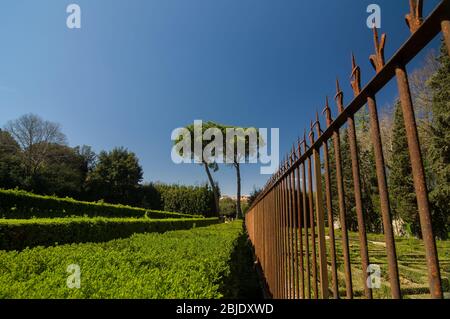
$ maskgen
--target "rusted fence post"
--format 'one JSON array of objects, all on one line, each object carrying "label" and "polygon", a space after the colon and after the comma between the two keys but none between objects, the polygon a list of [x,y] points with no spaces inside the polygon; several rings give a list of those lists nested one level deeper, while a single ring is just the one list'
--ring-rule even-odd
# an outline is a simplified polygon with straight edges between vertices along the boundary
[{"label": "rusted fence post", "polygon": [[[333,296],[335,299],[339,299],[339,294],[338,279],[336,261],[335,235],[334,230],[334,223],[333,208],[331,188],[330,163],[329,153],[328,146],[328,141],[323,144],[324,150],[325,181],[326,189],[326,196],[327,210],[329,231],[330,243],[331,267],[332,279],[333,287],[332,285]],[[331,125],[332,121],[331,112],[328,101],[328,96],[326,100],[326,105],[324,111],[326,118],[327,128]]]},{"label": "rusted fence post", "polygon": [[[308,196],[306,180],[306,163],[304,160],[301,164],[302,168],[302,174],[303,196],[303,221],[305,233],[304,242],[305,242],[306,272],[306,298],[311,300],[311,276],[310,263],[309,242],[308,223],[307,196]],[[306,154],[307,147],[306,138],[306,132],[303,138],[304,149]]]},{"label": "rusted fence post", "polygon": [[[326,249],[325,232],[325,222],[323,201],[322,182],[322,173],[320,155],[320,150],[315,148],[313,150],[314,166],[315,186],[316,184],[315,200],[316,216],[318,232],[319,263],[320,281],[321,299],[328,299],[328,269]],[[318,136],[322,135],[321,134],[319,118],[318,114],[316,114],[316,121],[315,125],[317,129]],[[314,135],[312,135],[312,141],[314,141]]]},{"label": "rusted fence post", "polygon": [[[308,174],[309,210],[309,214],[311,233],[311,242],[312,276],[312,282],[314,294],[314,298],[318,300],[318,293],[317,272],[316,246],[315,236],[316,238],[314,215],[313,192],[314,192],[313,188],[312,175],[312,160],[310,155],[308,158]],[[311,121],[311,130],[309,136],[311,145],[315,144],[314,143],[314,134],[312,125]]]},{"label": "rusted fence post", "polygon": [[433,233],[431,215],[429,204],[427,188],[424,169],[415,117],[410,90],[406,69],[404,66],[397,66],[396,72],[398,87],[403,114],[406,131],[414,184],[416,194],[422,233],[427,260],[429,283],[430,281],[430,290],[432,297],[442,299],[443,297],[437,251],[435,240]]},{"label": "rusted fence post", "polygon": [[[344,189],[342,167],[341,157],[340,136],[339,130],[333,131],[333,137],[336,171],[336,176],[339,205],[339,212],[340,218],[343,253],[345,274],[346,296],[349,300],[353,298],[353,293],[352,276],[351,267],[349,246],[346,216],[345,191]],[[339,113],[344,112],[343,99],[343,93],[340,88],[338,79],[336,85],[337,92],[335,98]]]},{"label": "rusted fence post", "polygon": [[[296,174],[297,185],[296,183],[297,191],[297,212],[298,212],[297,216],[298,234],[300,250],[299,252],[300,282],[300,299],[305,299],[305,287],[304,264],[304,260],[303,253],[304,255],[303,244],[303,230],[302,232],[303,222],[302,224],[303,213],[302,204],[304,195],[301,190],[300,165],[296,169],[297,176]],[[301,158],[301,148],[300,141],[298,141],[298,158]]]},{"label": "rusted fence post", "polygon": [[[362,279],[366,298],[371,299],[372,297],[372,292],[367,283],[368,276],[367,269],[369,264],[369,260],[367,240],[366,229],[363,210],[361,190],[361,183],[357,143],[354,116],[349,116],[347,122],[348,126],[347,129],[350,149],[352,166],[352,170],[354,190],[359,239],[360,252],[362,267]],[[355,97],[359,95],[361,89],[360,84],[360,71],[356,64],[354,56],[352,56],[352,77],[351,84]],[[372,64],[376,65],[382,63],[383,63],[378,56],[372,56],[371,58]],[[382,50],[382,48],[378,48],[378,50]]]},{"label": "rusted fence post", "polygon": [[[291,230],[293,241],[293,260],[294,272],[293,277],[294,281],[293,286],[295,299],[299,299],[299,284],[298,261],[298,241],[296,228],[295,217],[297,214],[296,210],[297,208],[296,204],[295,187],[295,170],[290,173],[289,181],[290,185],[290,190],[291,214]],[[295,151],[293,147],[290,158],[290,165],[292,168],[295,160]]]},{"label": "rusted fence post", "polygon": [[446,20],[443,20],[441,24],[443,37],[447,47],[447,51],[449,54],[450,56],[450,19]]},{"label": "rusted fence post", "polygon": [[[367,99],[370,119],[371,138],[373,145],[374,151],[380,202],[387,253],[390,284],[392,297],[397,299],[401,298],[401,294],[398,269],[395,243],[393,231],[389,196],[385,168],[384,158],[376,102],[375,97],[372,93]],[[378,33],[376,28],[374,28],[374,36],[377,60],[379,63],[373,65],[377,74],[385,67],[384,50],[386,36],[383,34],[383,40],[380,46],[378,43]],[[413,17],[412,12],[409,19],[411,25],[417,26],[419,22],[416,15]],[[416,14],[421,10],[412,10]]]}]

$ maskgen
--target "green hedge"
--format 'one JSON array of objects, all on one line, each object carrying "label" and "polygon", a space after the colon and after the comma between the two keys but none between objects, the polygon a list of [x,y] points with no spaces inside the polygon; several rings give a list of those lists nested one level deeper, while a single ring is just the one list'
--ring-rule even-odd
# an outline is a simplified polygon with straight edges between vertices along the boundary
[{"label": "green hedge", "polygon": [[[188,230],[174,231],[163,233],[137,234],[129,238],[100,243],[76,244],[45,248],[39,247],[18,252],[10,252],[0,251],[0,299],[19,298],[37,298],[51,299],[55,298],[100,299],[126,298],[143,299],[171,299],[258,298],[258,293],[252,293],[257,287],[251,258],[246,257],[247,253],[242,254],[242,239],[245,235],[241,221]],[[79,289],[68,289],[67,284],[68,276],[67,267],[72,264],[80,266],[81,280]],[[246,292],[242,291],[242,287],[247,287]]]},{"label": "green hedge", "polygon": [[113,217],[117,218],[126,217],[145,217],[157,219],[174,218],[198,218],[202,216],[157,211],[121,205],[116,205],[101,203],[77,201],[70,198],[61,198],[50,196],[42,196],[18,190],[0,190],[0,218],[25,219],[34,217],[41,218],[58,218],[74,216],[91,217]]},{"label": "green hedge", "polygon": [[178,212],[188,214],[201,214],[206,217],[218,217],[215,206],[214,193],[208,185],[200,186],[190,186],[178,185],[156,184],[154,186],[160,199],[160,206],[151,208],[162,209],[160,210]]},{"label": "green hedge", "polygon": [[160,220],[123,218],[119,219],[107,218],[67,218],[59,219],[41,219],[19,220],[6,219],[0,220],[0,250],[20,250],[27,247],[42,246],[51,246],[55,244],[77,243],[88,242],[103,242],[118,238],[125,238],[130,236],[135,233],[161,232],[207,226],[218,222],[218,218],[184,219],[170,219]]}]

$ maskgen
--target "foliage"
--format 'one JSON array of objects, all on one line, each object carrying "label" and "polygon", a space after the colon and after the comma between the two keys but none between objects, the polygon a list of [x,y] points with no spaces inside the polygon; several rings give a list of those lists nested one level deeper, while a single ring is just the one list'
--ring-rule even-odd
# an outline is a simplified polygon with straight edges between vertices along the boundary
[{"label": "foliage", "polygon": [[161,209],[165,211],[174,211],[186,214],[201,214],[207,217],[212,217],[217,216],[215,205],[215,200],[213,192],[208,185],[198,186],[171,185],[163,184],[156,184],[155,187],[161,199]]},{"label": "foliage", "polygon": [[395,217],[400,218],[408,224],[413,235],[420,235],[420,224],[418,212],[417,203],[412,175],[412,171],[408,148],[406,132],[403,115],[400,103],[398,101],[394,118],[394,124],[392,136],[392,149],[391,162],[389,166],[390,173],[389,176],[389,183],[391,199],[391,204],[393,211]]},{"label": "foliage", "polygon": [[[200,137],[196,133],[196,128],[195,123],[187,126],[184,129],[188,131],[189,135],[189,142],[190,152],[184,153],[185,149],[183,148],[178,150],[178,155],[182,157],[187,157],[201,164],[204,168],[208,178],[209,183],[214,195],[215,212],[217,215],[220,211],[219,199],[220,201],[220,190],[217,182],[215,182],[211,171],[216,172],[219,170],[219,166],[210,158],[204,158],[206,149],[211,142],[211,141],[203,138],[206,132],[211,129],[221,128],[219,124],[210,121],[202,124]],[[177,140],[174,141],[174,145],[176,145],[184,140],[185,136],[179,136]],[[201,154],[196,153],[195,143],[201,144]],[[223,149],[218,150],[214,148],[210,150],[212,156],[217,156],[217,152],[219,152]],[[213,138],[217,139],[217,135]],[[215,141],[212,137],[210,138]]]},{"label": "foliage", "polygon": [[130,152],[124,148],[116,148],[109,152],[102,151],[98,157],[98,163],[89,175],[87,179],[88,191],[93,192],[95,197],[99,197],[110,203],[135,204],[137,200],[136,197],[136,192],[143,176],[143,172],[138,159],[134,153]]},{"label": "foliage", "polygon": [[[209,298],[233,298],[250,297],[243,294],[251,292],[249,279],[254,278],[252,264],[248,262],[248,252],[246,258],[241,257],[240,250],[244,247],[240,241],[243,234],[242,222],[229,223],[188,230],[168,232],[163,234],[152,233],[135,235],[128,239],[123,239],[97,244],[77,244],[46,248],[39,247],[18,252],[10,252],[0,251],[0,268],[4,271],[0,272],[0,298],[138,298],[143,299],[172,298],[190,299]],[[66,269],[69,264],[78,264],[81,270],[81,289],[69,289],[66,284],[68,276]],[[239,280],[244,280],[246,291],[239,290]]]},{"label": "foliage", "polygon": [[[236,171],[237,201],[236,199],[236,218],[243,218],[243,210],[241,204],[241,163],[247,163],[251,158],[255,158],[259,156],[258,152],[258,148],[264,144],[265,142],[260,134],[258,129],[250,127],[248,128],[233,126],[222,125],[220,126],[223,136],[223,142],[226,147],[226,151],[224,155],[226,158],[226,162],[234,167]],[[227,134],[229,129],[234,130],[235,134]],[[252,141],[252,135],[255,140]],[[232,163],[229,162],[231,158]]]},{"label": "foliage", "polygon": [[8,132],[0,130],[0,185],[7,188],[13,188],[19,185],[23,185],[24,175],[24,168],[21,161],[21,152],[20,148],[18,144]]},{"label": "foliage", "polygon": [[450,202],[450,58],[444,43],[442,43],[441,55],[439,56],[440,68],[430,80],[430,85],[433,95],[432,105],[433,117],[431,131],[430,156],[433,175],[434,187],[431,192],[430,196],[433,207],[433,224],[435,233],[442,238],[446,238],[450,227],[450,211],[448,207]]},{"label": "foliage", "polygon": [[168,219],[160,220],[124,218],[74,218],[50,219],[38,218],[40,219],[22,220],[0,220],[0,250],[21,250],[27,247],[42,246],[51,246],[57,244],[92,242],[103,242],[118,238],[125,238],[137,233],[160,232],[165,232],[170,230],[189,229],[193,227],[198,227],[207,226],[218,222],[218,218],[206,219]]},{"label": "foliage", "polygon": [[13,121],[9,121],[6,126],[6,129],[15,140],[21,148],[22,162],[25,168],[25,183],[31,187],[34,185],[34,181],[41,168],[48,156],[49,149],[49,145],[55,144],[62,145],[66,145],[66,137],[61,131],[59,124],[44,120],[35,114],[26,114]]},{"label": "foliage", "polygon": [[263,190],[260,188],[258,188],[254,187],[248,199],[247,203],[250,208],[251,206],[257,198],[261,193]]},{"label": "foliage", "polygon": [[236,201],[229,197],[224,197],[220,199],[220,209],[221,215],[229,217],[234,217],[236,214]]},{"label": "foliage", "polygon": [[40,169],[34,176],[33,185],[32,189],[37,189],[43,191],[44,193],[58,196],[81,197],[83,186],[87,173],[82,170],[84,163],[83,157],[77,154],[74,149],[67,146],[55,144],[49,144],[47,151],[47,156]]},{"label": "foliage", "polygon": [[45,218],[51,218],[75,216],[94,217],[146,217],[159,219],[164,218],[177,218],[200,217],[191,215],[184,214],[163,212],[121,205],[114,205],[102,203],[77,201],[70,198],[59,198],[51,196],[45,196],[28,193],[24,191],[14,190],[0,190],[0,216],[3,218],[21,218],[25,219],[34,217]]}]

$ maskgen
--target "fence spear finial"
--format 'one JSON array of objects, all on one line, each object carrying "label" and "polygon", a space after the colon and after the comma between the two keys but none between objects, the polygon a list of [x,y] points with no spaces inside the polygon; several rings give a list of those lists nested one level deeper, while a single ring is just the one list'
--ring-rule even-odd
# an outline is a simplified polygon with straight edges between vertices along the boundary
[{"label": "fence spear finial", "polygon": [[337,104],[339,113],[342,113],[343,111],[343,101],[344,95],[342,90],[341,90],[338,78],[336,80],[336,92],[337,92],[335,96],[335,100]]},{"label": "fence spear finial", "polygon": [[317,110],[316,111],[316,121],[314,125],[316,126],[317,132],[318,137],[320,137],[322,132],[321,129],[320,121],[319,116],[319,114]]},{"label": "fence spear finial", "polygon": [[351,84],[355,96],[358,96],[361,90],[361,72],[360,68],[356,63],[356,59],[353,53],[352,54],[352,65]]},{"label": "fence spear finial", "polygon": [[304,132],[302,144],[303,142],[305,149],[305,154],[306,152],[308,147],[306,137],[306,129],[305,127]]},{"label": "fence spear finial", "polygon": [[310,121],[310,131],[309,135],[311,146],[314,144],[314,129],[315,123],[314,125],[313,121]]},{"label": "fence spear finial", "polygon": [[382,34],[381,41],[379,40],[378,31],[376,27],[374,25],[373,30],[374,36],[375,54],[370,56],[370,61],[377,73],[381,71],[383,68],[385,64],[384,50],[386,41],[386,34],[384,33]]},{"label": "fence spear finial", "polygon": [[323,114],[326,116],[326,120],[327,126],[328,127],[331,125],[333,120],[331,114],[331,110],[329,106],[329,103],[328,96],[326,96],[326,102],[325,107],[322,113]]},{"label": "fence spear finial", "polygon": [[301,150],[301,139],[299,136],[297,141],[298,145],[298,158],[300,158],[302,153]]},{"label": "fence spear finial", "polygon": [[405,19],[408,26],[412,34],[413,33],[414,33],[419,29],[423,22],[423,1],[421,0],[411,0],[409,1],[410,5],[410,13],[406,15]]}]

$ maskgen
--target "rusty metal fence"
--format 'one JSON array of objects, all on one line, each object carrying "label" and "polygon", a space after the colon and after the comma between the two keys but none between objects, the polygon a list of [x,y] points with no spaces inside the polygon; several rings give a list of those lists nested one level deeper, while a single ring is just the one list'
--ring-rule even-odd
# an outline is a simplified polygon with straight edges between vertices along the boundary
[{"label": "rusty metal fence", "polygon": [[[443,0],[426,20],[422,18],[422,0],[410,0],[410,12],[405,18],[412,35],[386,64],[384,59],[385,33],[380,39],[374,27],[375,54],[369,57],[377,75],[361,90],[361,73],[353,55],[352,60],[351,83],[355,98],[344,108],[344,97],[337,80],[335,100],[339,114],[336,119],[332,119],[328,99],[324,111],[327,129],[322,132],[318,114],[314,123],[312,121],[308,141],[306,133],[283,162],[278,172],[273,175],[246,215],[245,222],[256,256],[264,274],[268,289],[273,298],[291,299],[328,298],[339,298],[338,278],[336,256],[336,239],[334,227],[325,228],[325,217],[329,226],[334,224],[333,209],[331,165],[335,165],[338,200],[337,206],[341,228],[341,243],[344,267],[346,298],[354,298],[348,232],[346,222],[346,208],[341,157],[340,128],[346,124],[350,148],[361,261],[362,281],[367,284],[368,277],[369,257],[361,191],[360,169],[354,119],[354,114],[364,106],[368,105],[370,120],[370,133],[374,151],[388,269],[389,284],[392,299],[402,298],[401,293],[396,250],[392,225],[389,197],[376,100],[376,94],[391,80],[396,78],[401,106],[403,113],[422,234],[426,257],[430,293],[433,298],[443,298],[439,264],[435,239],[433,232],[426,180],[406,66],[437,35],[441,34],[450,53],[450,0]],[[373,292],[369,285],[364,284],[364,298],[373,298]],[[333,148],[334,162],[330,160],[329,141]],[[328,252],[326,238],[329,243]]]}]

